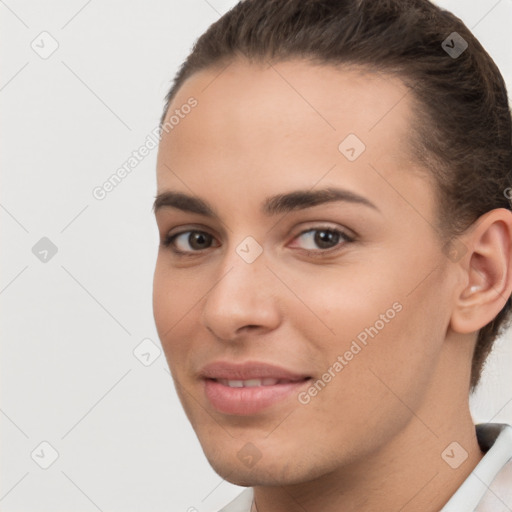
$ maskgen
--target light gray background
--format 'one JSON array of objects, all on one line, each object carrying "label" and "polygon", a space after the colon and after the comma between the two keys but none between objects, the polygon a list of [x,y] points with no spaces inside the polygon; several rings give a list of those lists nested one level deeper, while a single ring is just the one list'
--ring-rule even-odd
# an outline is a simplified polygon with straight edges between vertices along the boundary
[{"label": "light gray background", "polygon": [[[91,194],[144,143],[147,135],[157,126],[170,81],[195,39],[235,2],[210,0],[108,1],[91,0],[45,1],[0,0],[2,72],[0,82],[0,98],[3,117],[0,155],[3,174],[0,201],[0,214],[3,232],[0,286],[2,315],[1,392],[1,446],[0,509],[5,512],[156,511],[216,510],[242,489],[223,481],[209,466],[176,397],[163,353],[158,357],[159,342],[153,321],[151,300],[152,277],[159,239],[151,210],[155,189],[156,148],[102,201]],[[463,19],[494,57],[512,90],[511,34],[512,0],[439,1]],[[486,372],[484,383],[472,401],[475,421],[512,421],[512,345],[509,336],[499,342]],[[42,237],[48,237],[59,251],[42,263],[31,250]],[[146,367],[132,352],[146,338],[153,347],[152,364]],[[51,462],[51,449],[42,442],[48,442],[60,455],[47,470],[39,465]],[[30,45],[40,52],[51,50],[52,37],[60,46],[45,60]]]}]

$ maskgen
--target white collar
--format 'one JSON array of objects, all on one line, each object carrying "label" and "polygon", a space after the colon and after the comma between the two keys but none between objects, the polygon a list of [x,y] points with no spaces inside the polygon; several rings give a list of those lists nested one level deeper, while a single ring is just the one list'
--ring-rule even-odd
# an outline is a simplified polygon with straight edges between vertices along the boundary
[{"label": "white collar", "polygon": [[481,449],[486,452],[484,456],[471,473],[441,510],[440,512],[479,512],[512,510],[512,426],[507,424],[489,423],[476,425],[476,433]]}]

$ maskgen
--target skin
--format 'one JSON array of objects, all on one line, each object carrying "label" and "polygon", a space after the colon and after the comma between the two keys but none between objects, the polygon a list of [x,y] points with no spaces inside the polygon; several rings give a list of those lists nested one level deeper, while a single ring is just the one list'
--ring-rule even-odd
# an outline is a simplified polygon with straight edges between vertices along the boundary
[{"label": "skin", "polygon": [[[459,240],[466,252],[455,259],[447,258],[435,226],[435,185],[409,154],[407,143],[412,119],[412,97],[399,79],[355,69],[318,66],[298,60],[266,65],[235,61],[223,70],[211,69],[194,74],[183,84],[169,109],[168,117],[193,95],[199,104],[161,139],[157,167],[157,193],[173,190],[204,198],[219,214],[219,220],[165,206],[155,211],[160,237],[196,229],[213,236],[202,251],[188,243],[188,234],[180,238],[179,249],[199,252],[190,257],[176,256],[169,247],[160,246],[154,276],[153,316],[182,405],[213,468],[227,481],[254,488],[258,512],[304,511],[438,511],[482,458],[468,406],[470,364],[477,331],[499,312],[512,290],[511,265],[512,214],[500,208],[483,215]],[[206,364],[220,359],[236,362],[254,360],[277,364],[319,380],[364,328],[371,326],[397,301],[403,309],[305,406],[294,397],[250,417],[219,413],[207,400],[197,371]],[[299,189],[318,189],[329,186],[348,189],[370,200],[378,209],[350,202],[332,202],[269,217],[259,211],[266,197]],[[322,249],[307,230],[333,228],[355,235],[354,241],[333,241],[338,250],[322,256]],[[352,163],[337,148],[348,133],[355,133],[367,147]],[[263,253],[250,265],[240,257],[235,248],[249,235],[262,247]],[[468,453],[467,459],[453,470],[440,455],[454,440]],[[262,457],[249,468],[236,455],[248,443],[252,443]]]}]

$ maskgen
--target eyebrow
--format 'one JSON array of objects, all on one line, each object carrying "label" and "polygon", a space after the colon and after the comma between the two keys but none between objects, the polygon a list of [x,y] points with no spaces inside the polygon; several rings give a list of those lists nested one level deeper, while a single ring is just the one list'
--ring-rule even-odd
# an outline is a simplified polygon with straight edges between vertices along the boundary
[{"label": "eyebrow", "polygon": [[[364,205],[374,209],[380,211],[374,204],[364,197],[345,189],[328,187],[324,189],[314,190],[298,190],[269,197],[263,202],[261,212],[268,217],[296,210],[304,209],[327,203],[338,201]],[[212,206],[203,199],[183,193],[174,191],[164,191],[156,196],[153,206],[154,213],[164,208],[174,208],[186,212],[194,213],[213,218],[219,218],[218,214]]]}]

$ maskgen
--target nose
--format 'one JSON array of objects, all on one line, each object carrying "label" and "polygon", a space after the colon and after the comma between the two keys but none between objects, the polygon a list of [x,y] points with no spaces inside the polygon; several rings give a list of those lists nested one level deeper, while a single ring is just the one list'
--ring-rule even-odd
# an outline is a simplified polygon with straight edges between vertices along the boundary
[{"label": "nose", "polygon": [[206,296],[201,314],[201,320],[204,326],[218,338],[225,341],[236,341],[243,335],[251,331],[264,333],[273,330],[280,324],[281,318],[279,309],[278,290],[278,281],[266,265],[266,260],[263,253],[254,261],[250,263],[246,261],[233,249],[231,253],[223,262],[222,270],[216,283]]}]

